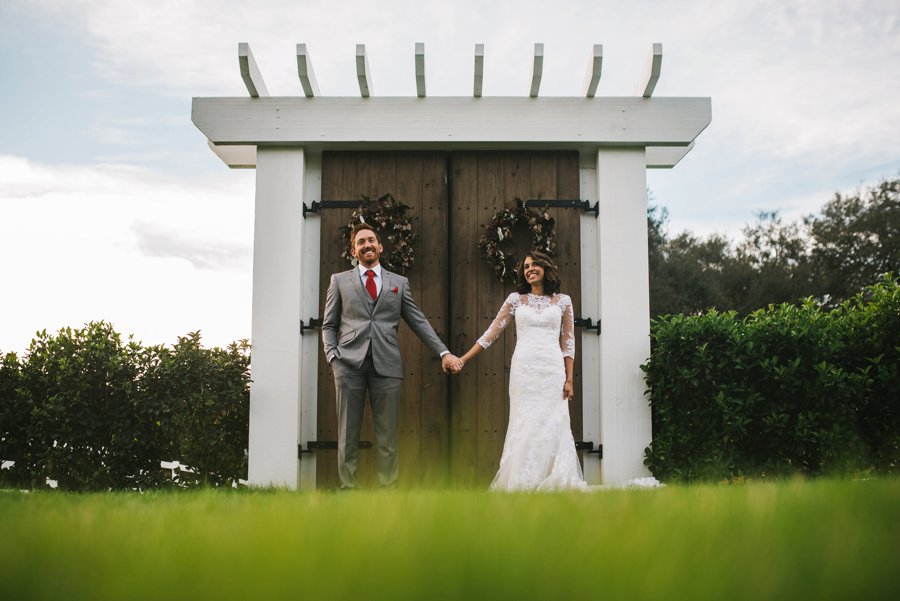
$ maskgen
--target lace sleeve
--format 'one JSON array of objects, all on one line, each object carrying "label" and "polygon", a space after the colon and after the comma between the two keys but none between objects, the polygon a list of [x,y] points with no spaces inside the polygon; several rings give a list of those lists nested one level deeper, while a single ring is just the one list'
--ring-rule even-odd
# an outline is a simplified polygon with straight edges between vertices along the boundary
[{"label": "lace sleeve", "polygon": [[566,295],[562,295],[559,302],[562,309],[562,317],[559,340],[560,348],[564,357],[575,358],[575,342],[573,309],[571,299]]},{"label": "lace sleeve", "polygon": [[476,341],[483,348],[488,348],[500,335],[506,327],[514,318],[515,310],[519,303],[519,295],[514,293],[506,299],[497,315],[491,324],[481,337]]}]

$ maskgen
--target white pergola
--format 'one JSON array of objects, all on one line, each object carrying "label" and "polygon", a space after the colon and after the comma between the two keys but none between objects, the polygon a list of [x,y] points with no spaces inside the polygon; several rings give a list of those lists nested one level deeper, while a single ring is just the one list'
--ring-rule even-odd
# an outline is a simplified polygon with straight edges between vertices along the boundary
[{"label": "white pergola", "polygon": [[702,97],[652,97],[662,64],[662,44],[653,44],[646,71],[632,97],[595,97],[603,64],[603,45],[592,46],[581,97],[540,97],[544,44],[535,44],[529,93],[520,97],[482,97],[484,45],[475,45],[472,97],[428,97],[426,91],[424,43],[414,44],[416,97],[375,97],[364,44],[356,45],[356,72],[361,97],[321,97],[306,44],[296,45],[298,77],[303,96],[270,97],[248,44],[240,43],[240,71],[250,97],[193,98],[192,121],[208,139],[210,148],[230,167],[257,169],[253,263],[252,376],[250,403],[249,479],[252,484],[307,489],[315,487],[315,461],[298,461],[298,447],[316,438],[318,336],[301,336],[301,321],[319,315],[319,219],[303,219],[303,205],[321,200],[321,155],[325,150],[579,150],[581,198],[599,205],[599,219],[587,214],[581,218],[581,314],[602,322],[602,335],[582,334],[583,438],[602,444],[603,456],[585,453],[584,470],[588,483],[613,485],[647,475],[642,453],[651,440],[651,414],[640,369],[650,354],[646,168],[672,168],[692,149],[695,139],[711,121],[711,99]]}]

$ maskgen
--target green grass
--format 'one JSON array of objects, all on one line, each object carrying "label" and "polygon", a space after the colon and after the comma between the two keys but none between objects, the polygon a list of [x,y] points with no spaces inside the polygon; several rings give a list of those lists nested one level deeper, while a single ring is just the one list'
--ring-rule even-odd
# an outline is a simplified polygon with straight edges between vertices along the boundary
[{"label": "green grass", "polygon": [[70,494],[0,492],[0,599],[337,599],[610,599],[900,599],[900,478],[862,481],[802,481],[721,486],[668,487],[656,490],[611,490],[585,494],[511,495],[474,491],[363,491],[348,494],[208,491],[173,493],[76,495]]}]

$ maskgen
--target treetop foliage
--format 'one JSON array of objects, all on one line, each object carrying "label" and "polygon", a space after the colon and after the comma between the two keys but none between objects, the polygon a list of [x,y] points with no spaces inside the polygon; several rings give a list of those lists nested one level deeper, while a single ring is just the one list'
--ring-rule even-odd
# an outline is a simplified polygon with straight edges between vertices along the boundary
[{"label": "treetop foliage", "polygon": [[817,215],[810,215],[797,222],[784,222],[777,212],[759,212],[755,223],[744,227],[741,240],[733,242],[718,233],[703,239],[685,231],[671,238],[666,234],[667,211],[652,206],[648,215],[649,241],[651,314],[696,314],[712,308],[722,311],[733,310],[745,314],[766,306],[811,297],[828,309],[836,307],[866,286],[875,283],[886,273],[900,273],[900,178],[884,181],[851,195],[836,194]]}]

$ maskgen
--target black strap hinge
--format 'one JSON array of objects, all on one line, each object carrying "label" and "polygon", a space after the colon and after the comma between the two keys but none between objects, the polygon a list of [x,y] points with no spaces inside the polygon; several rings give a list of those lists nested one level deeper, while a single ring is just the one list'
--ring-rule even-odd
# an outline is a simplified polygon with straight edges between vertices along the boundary
[{"label": "black strap hinge", "polygon": [[344,208],[352,208],[354,209],[361,206],[364,200],[330,200],[312,201],[311,206],[307,206],[306,203],[303,203],[302,210],[303,219],[307,217],[307,213],[312,213],[319,214],[323,209]]},{"label": "black strap hinge", "polygon": [[582,328],[589,331],[593,329],[598,336],[601,332],[601,324],[599,319],[595,325],[591,318],[574,318],[574,326]]},{"label": "black strap hinge", "polygon": [[305,332],[305,331],[315,329],[320,327],[322,323],[322,318],[309,318],[308,323],[306,325],[302,319],[300,325],[300,332],[302,336]]},{"label": "black strap hinge", "polygon": [[592,207],[590,201],[577,199],[569,200],[559,200],[529,199],[524,202],[525,208],[577,208],[589,213],[593,213],[596,219],[599,215],[599,203],[596,201]]},{"label": "black strap hinge", "polygon": [[576,450],[585,451],[590,454],[597,454],[601,460],[603,455],[602,450],[602,444],[595,446],[592,441],[576,441],[575,444]]},{"label": "black strap hinge", "polygon": [[[303,454],[309,454],[314,453],[318,450],[337,450],[337,441],[308,441],[304,450],[302,442],[298,444],[298,458],[302,458]],[[360,441],[358,447],[361,449],[369,449],[373,447],[373,443],[370,441]]]}]

